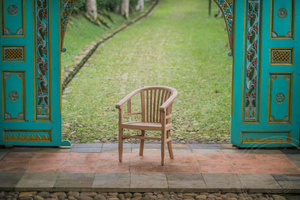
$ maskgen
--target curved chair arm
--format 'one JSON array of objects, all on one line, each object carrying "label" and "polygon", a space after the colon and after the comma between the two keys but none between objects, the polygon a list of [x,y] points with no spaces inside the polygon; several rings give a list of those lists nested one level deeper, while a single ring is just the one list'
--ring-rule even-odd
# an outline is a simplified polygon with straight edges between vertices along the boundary
[{"label": "curved chair arm", "polygon": [[116,104],[116,108],[118,109],[122,109],[123,105],[135,95],[139,93],[143,88],[139,88],[141,89],[138,89],[130,93],[126,96],[119,102]]},{"label": "curved chair arm", "polygon": [[172,103],[178,95],[177,89],[176,91],[174,88],[173,94],[160,106],[160,110],[161,112],[165,112],[167,107],[172,104]]}]

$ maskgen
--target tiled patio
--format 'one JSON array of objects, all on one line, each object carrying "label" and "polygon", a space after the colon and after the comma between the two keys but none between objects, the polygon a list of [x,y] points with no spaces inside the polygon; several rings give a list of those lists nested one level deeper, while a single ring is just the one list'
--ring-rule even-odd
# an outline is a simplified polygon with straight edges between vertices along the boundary
[{"label": "tiled patio", "polygon": [[175,156],[174,161],[167,156],[165,160],[165,166],[160,166],[160,144],[145,144],[144,156],[138,156],[139,145],[133,144],[124,144],[123,163],[118,162],[117,144],[74,144],[72,149],[50,148],[32,148],[17,147],[10,149],[0,148],[0,190],[18,190],[22,191],[29,190],[68,191],[74,190],[91,191],[112,191],[123,192],[130,191],[134,192],[155,191],[192,191],[197,192],[206,191],[210,192],[219,191],[234,191],[247,190],[255,192],[267,192],[265,191],[300,193],[300,150],[245,149],[237,149],[227,144],[219,145],[187,144],[174,144],[173,149]]}]

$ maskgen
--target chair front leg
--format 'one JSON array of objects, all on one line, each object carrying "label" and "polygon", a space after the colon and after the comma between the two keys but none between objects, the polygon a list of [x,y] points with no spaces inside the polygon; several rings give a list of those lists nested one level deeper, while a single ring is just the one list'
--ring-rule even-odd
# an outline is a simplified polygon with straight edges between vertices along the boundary
[{"label": "chair front leg", "polygon": [[[174,155],[172,149],[171,141],[170,141],[166,144],[168,144],[168,148],[169,154],[171,159],[174,159]],[[167,138],[170,138],[171,136],[171,130],[168,130],[167,133]]]},{"label": "chair front leg", "polygon": [[165,151],[165,130],[162,131],[161,140],[161,165],[164,166]]},{"label": "chair front leg", "polygon": [[123,110],[121,109],[119,109],[119,144],[118,148],[119,154],[119,162],[122,162],[123,146],[123,130],[122,126],[123,122]]},{"label": "chair front leg", "polygon": [[119,152],[119,162],[122,162],[123,146],[123,128],[120,128],[119,131],[119,144],[118,148]]},{"label": "chair front leg", "polygon": [[161,162],[162,166],[164,166],[165,150],[165,140],[166,136],[165,138],[166,128],[166,113],[164,112],[161,113],[162,116],[161,121],[162,121],[162,125],[161,140]]},{"label": "chair front leg", "polygon": [[[140,150],[139,155],[142,156],[143,156],[144,144],[144,139],[141,139],[140,142]],[[143,138],[145,135],[145,130],[141,130],[141,134]]]}]

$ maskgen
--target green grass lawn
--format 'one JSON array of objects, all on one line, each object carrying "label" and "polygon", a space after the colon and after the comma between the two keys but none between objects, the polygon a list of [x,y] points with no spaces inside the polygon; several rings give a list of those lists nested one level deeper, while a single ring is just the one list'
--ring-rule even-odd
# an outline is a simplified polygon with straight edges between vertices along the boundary
[{"label": "green grass lawn", "polygon": [[[121,25],[128,22],[121,15],[113,13],[109,13],[113,22],[113,24],[107,17],[103,17],[106,23],[111,27],[110,29],[102,25],[101,27],[90,22],[85,18],[83,14],[72,15],[69,21],[67,29],[64,40],[64,47],[68,50],[64,53],[62,53],[62,59],[61,66],[63,67],[74,64],[73,61],[74,56],[80,53],[83,48],[88,44],[94,41],[98,38],[100,38],[111,33],[112,32]],[[129,20],[130,20],[142,13],[138,11],[131,14]],[[153,4],[150,2],[146,2],[145,7],[145,11]]]},{"label": "green grass lawn", "polygon": [[[201,142],[229,140],[230,132],[231,90],[231,80],[232,58],[227,56],[229,50],[226,46],[227,38],[227,32],[224,28],[224,20],[208,16],[208,0],[162,0],[151,16],[125,30],[99,48],[89,61],[70,84],[66,91],[67,95],[63,100],[63,137],[74,142],[81,142],[116,141],[118,133],[118,113],[114,105],[128,93],[138,88],[145,86],[164,85],[176,88],[180,93],[174,104],[172,118],[174,128],[172,137],[177,141],[196,141]],[[213,4],[213,13],[217,13],[217,6]],[[156,135],[157,133],[148,132],[147,135]]]}]

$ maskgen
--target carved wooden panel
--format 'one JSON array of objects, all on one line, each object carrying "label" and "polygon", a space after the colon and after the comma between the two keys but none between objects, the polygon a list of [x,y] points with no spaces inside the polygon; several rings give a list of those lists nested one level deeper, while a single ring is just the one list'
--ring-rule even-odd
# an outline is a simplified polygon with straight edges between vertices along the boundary
[{"label": "carved wooden panel", "polygon": [[276,48],[278,49],[271,49],[271,65],[274,64],[281,64],[279,65],[286,64],[293,64],[293,49],[282,49]]},{"label": "carved wooden panel", "polygon": [[291,119],[291,112],[292,86],[293,78],[292,74],[289,73],[285,74],[279,74],[275,73],[277,74],[270,74],[270,86],[269,84],[270,90],[269,95],[268,122],[271,123],[290,123]]},{"label": "carved wooden panel", "polygon": [[294,0],[271,0],[271,21],[272,19],[271,26],[271,38],[274,39],[292,39],[294,36]]},{"label": "carved wooden panel", "polygon": [[2,17],[1,24],[2,22],[1,31],[1,36],[10,37],[23,37],[25,33],[25,16],[24,1],[26,0],[2,0],[1,3],[1,14],[2,12],[1,19]]},{"label": "carved wooden panel", "polygon": [[2,88],[3,94],[3,101],[2,103],[4,108],[3,111],[3,118],[4,120],[15,121],[21,121],[25,120],[25,113],[26,115],[25,108],[26,108],[25,101],[25,74],[24,72],[4,71],[6,72],[2,72],[3,83]]}]

